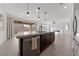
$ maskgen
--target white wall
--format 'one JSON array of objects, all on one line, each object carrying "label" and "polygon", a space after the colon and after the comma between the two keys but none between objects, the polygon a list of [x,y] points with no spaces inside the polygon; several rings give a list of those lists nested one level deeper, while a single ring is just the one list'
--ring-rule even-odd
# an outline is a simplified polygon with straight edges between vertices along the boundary
[{"label": "white wall", "polygon": [[6,26],[7,22],[6,19],[7,21],[6,15],[3,9],[0,7],[0,15],[1,13],[4,17],[3,21],[4,19],[4,24],[3,22],[4,26],[4,30],[0,31],[0,46],[7,38],[7,32],[6,31],[7,27]]}]

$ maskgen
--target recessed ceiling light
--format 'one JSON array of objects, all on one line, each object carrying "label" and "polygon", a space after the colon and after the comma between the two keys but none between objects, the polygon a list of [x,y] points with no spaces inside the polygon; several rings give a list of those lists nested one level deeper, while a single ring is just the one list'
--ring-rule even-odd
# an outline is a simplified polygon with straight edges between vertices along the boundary
[{"label": "recessed ceiling light", "polygon": [[67,8],[67,6],[64,6],[64,8]]}]

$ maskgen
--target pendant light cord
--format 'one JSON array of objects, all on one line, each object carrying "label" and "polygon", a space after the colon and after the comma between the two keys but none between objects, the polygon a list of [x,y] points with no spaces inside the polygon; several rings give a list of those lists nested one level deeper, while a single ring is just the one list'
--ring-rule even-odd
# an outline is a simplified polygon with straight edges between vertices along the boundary
[{"label": "pendant light cord", "polygon": [[29,3],[27,3],[27,14],[29,14]]}]

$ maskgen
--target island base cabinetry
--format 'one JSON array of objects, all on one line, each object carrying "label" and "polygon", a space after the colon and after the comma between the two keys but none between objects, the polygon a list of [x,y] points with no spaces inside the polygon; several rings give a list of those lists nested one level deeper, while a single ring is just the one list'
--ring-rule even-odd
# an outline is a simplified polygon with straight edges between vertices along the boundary
[{"label": "island base cabinetry", "polygon": [[51,33],[45,33],[37,35],[31,35],[27,36],[19,37],[20,38],[19,41],[19,46],[20,56],[36,56],[40,54],[42,52],[50,45],[54,42],[55,38],[55,36],[54,32],[49,32]]},{"label": "island base cabinetry", "polygon": [[[20,42],[20,56],[34,56],[39,54],[40,52],[40,41],[39,36],[37,36],[30,38],[31,37],[23,39],[22,39],[18,42]],[[35,39],[33,38],[37,39],[37,44],[36,42],[37,45],[36,46],[38,47],[34,48],[32,46],[33,42],[32,44],[32,38]]]},{"label": "island base cabinetry", "polygon": [[40,35],[40,52],[44,51],[47,47],[53,43],[55,38],[54,33],[53,31],[52,33],[48,33]]}]

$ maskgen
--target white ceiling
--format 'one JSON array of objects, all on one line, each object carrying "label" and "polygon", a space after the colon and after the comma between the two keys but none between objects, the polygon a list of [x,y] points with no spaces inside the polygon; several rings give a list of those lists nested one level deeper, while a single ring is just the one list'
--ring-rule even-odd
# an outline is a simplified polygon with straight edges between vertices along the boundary
[{"label": "white ceiling", "polygon": [[[32,3],[28,5],[30,6],[29,7],[30,11],[29,9],[30,13],[30,17],[29,18],[30,20],[39,21],[37,18],[37,14],[35,10],[36,10],[36,8],[40,7],[41,9],[41,13],[40,11],[41,17],[41,21],[44,21],[44,11],[47,11],[47,17],[48,15],[47,19],[47,23],[48,21],[51,22],[55,21],[58,22],[66,22],[71,20],[72,14],[72,9],[73,7],[71,3],[67,4],[69,3],[64,4],[54,3]],[[9,14],[14,15],[20,17],[24,17],[22,18],[28,19],[23,16],[26,16],[27,4],[25,3],[3,3],[5,4],[0,4],[0,5],[5,11],[6,12]],[[64,6],[65,6],[69,7],[65,9]]]}]

